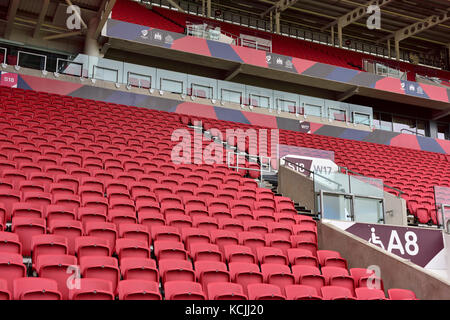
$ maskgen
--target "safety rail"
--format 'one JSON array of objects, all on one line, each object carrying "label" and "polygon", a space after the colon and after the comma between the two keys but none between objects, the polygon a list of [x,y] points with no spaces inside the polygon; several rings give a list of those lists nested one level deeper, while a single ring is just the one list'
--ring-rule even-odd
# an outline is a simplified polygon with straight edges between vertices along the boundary
[{"label": "safety rail", "polygon": [[7,49],[2,47],[0,47],[0,55],[2,51],[3,53],[3,60],[1,62],[2,64],[6,64],[7,54]]},{"label": "safety rail", "polygon": [[421,133],[415,132],[409,129],[404,128],[400,130],[401,133],[405,132],[403,131],[409,132],[415,135],[424,136],[425,138],[425,135]]},{"label": "safety rail", "polygon": [[[345,170],[346,174],[349,172],[358,176],[359,176],[366,178],[370,178],[363,175],[348,168],[344,167],[338,166],[340,170]],[[391,186],[387,185],[383,182],[383,187],[385,187],[389,189],[391,189],[399,193],[397,196],[399,198],[401,198],[401,194],[402,195],[405,193],[399,189],[396,188]]]}]

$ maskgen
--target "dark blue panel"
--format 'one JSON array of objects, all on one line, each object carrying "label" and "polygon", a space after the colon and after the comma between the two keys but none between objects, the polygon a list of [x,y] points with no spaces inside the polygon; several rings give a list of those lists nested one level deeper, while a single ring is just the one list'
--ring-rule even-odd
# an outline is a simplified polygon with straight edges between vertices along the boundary
[{"label": "dark blue panel", "polygon": [[18,80],[17,87],[21,89],[28,90],[33,90],[25,81],[19,74],[18,76]]},{"label": "dark blue panel", "polygon": [[363,131],[354,129],[347,129],[338,136],[341,138],[355,140],[360,141],[364,141],[364,139],[372,132],[367,131]]},{"label": "dark blue panel", "polygon": [[217,116],[217,119],[220,120],[229,121],[247,124],[251,124],[250,123],[247,118],[243,115],[241,111],[237,110],[228,109],[219,107],[214,107],[214,110]]},{"label": "dark blue panel", "polygon": [[422,150],[427,151],[433,152],[446,154],[446,153],[435,139],[419,136],[417,136],[417,139]]},{"label": "dark blue panel", "polygon": [[348,82],[354,78],[359,72],[360,71],[355,70],[338,67],[335,70],[330,73],[327,77],[328,80],[332,80],[342,82]]},{"label": "dark blue panel", "polygon": [[220,58],[237,62],[244,63],[244,62],[237,54],[229,44],[223,43],[215,41],[207,40],[207,44],[211,53],[212,58],[213,57]]}]

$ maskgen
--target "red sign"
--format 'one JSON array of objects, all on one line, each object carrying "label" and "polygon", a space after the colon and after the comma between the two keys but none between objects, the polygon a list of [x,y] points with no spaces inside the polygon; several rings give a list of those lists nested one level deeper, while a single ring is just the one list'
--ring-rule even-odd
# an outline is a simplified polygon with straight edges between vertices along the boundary
[{"label": "red sign", "polygon": [[17,88],[18,80],[18,75],[14,73],[11,73],[1,72],[1,76],[0,85],[2,86],[14,88]]}]

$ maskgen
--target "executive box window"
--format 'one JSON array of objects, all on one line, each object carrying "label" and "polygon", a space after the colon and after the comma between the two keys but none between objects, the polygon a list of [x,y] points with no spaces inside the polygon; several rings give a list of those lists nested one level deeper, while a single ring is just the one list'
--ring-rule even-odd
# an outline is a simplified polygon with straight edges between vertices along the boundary
[{"label": "executive box window", "polygon": [[160,89],[161,87],[161,90],[173,93],[177,93],[179,94],[183,93],[183,83],[182,81],[178,81],[167,79],[161,78],[160,83],[161,81]]},{"label": "executive box window", "polygon": [[450,134],[449,125],[448,124],[440,123],[442,124],[438,124],[437,129],[438,129],[437,136],[438,139],[443,139],[450,140]]},{"label": "executive box window", "polygon": [[295,115],[297,107],[296,101],[280,99],[277,99],[277,109],[278,109],[285,112],[294,113]]},{"label": "executive box window", "polygon": [[192,84],[190,90],[190,95],[201,98],[210,99],[214,98],[213,97],[213,89],[212,87],[196,84]]},{"label": "executive box window", "polygon": [[270,106],[270,98],[268,97],[251,94],[250,95],[250,103],[252,106],[265,108],[269,108]]},{"label": "executive box window", "polygon": [[370,126],[370,115],[356,112],[354,112],[353,115],[353,123],[357,124],[361,124],[365,125]]},{"label": "executive box window", "polygon": [[374,113],[374,126],[378,129],[382,130],[391,131],[393,130],[392,123],[392,115],[390,114],[378,113]]},{"label": "executive box window", "polygon": [[305,104],[304,111],[305,115],[315,116],[320,117],[322,117],[322,107],[320,106],[315,105]]},{"label": "executive box window", "polygon": [[333,119],[332,120],[345,122],[347,118],[346,115],[346,110],[334,108],[329,108],[329,119]]},{"label": "executive box window", "polygon": [[146,88],[147,89],[151,88],[151,76],[144,75],[130,72],[128,74],[128,84],[134,87],[142,88]]},{"label": "executive box window", "polygon": [[410,134],[417,134],[416,121],[415,119],[406,118],[397,116],[393,116],[393,131],[396,132]]},{"label": "executive box window", "polygon": [[221,92],[221,100],[224,101],[240,104],[242,100],[242,92],[230,90],[228,89],[222,89]]},{"label": "executive box window", "polygon": [[96,79],[114,82],[118,83],[118,70],[112,69],[96,66],[94,66],[94,78]]}]

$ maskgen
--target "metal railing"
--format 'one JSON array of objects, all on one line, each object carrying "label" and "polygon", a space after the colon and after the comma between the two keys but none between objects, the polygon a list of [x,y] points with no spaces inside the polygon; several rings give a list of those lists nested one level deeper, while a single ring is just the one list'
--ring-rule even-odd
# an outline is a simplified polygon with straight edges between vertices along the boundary
[{"label": "metal railing", "polygon": [[40,69],[41,70],[47,70],[47,56],[43,54],[40,54],[23,51],[18,51],[17,60],[16,66],[20,66],[21,58],[22,57],[28,55],[39,57],[44,59],[43,68],[41,64]]},{"label": "metal railing", "polygon": [[421,133],[417,132],[414,131],[406,128],[404,128],[400,130],[401,133],[405,132],[404,131],[412,133],[412,134],[421,136],[425,137],[425,135]]},{"label": "metal railing", "polygon": [[[339,166],[340,171],[341,170],[345,170],[345,173],[348,174],[348,172],[349,172],[358,176],[366,178],[370,178],[363,175],[348,168]],[[391,186],[387,185],[383,182],[383,187],[394,190],[394,191],[398,192],[397,198],[401,198],[401,194],[402,195],[405,193],[399,189],[396,188]],[[350,175],[349,176],[350,178]]]}]

